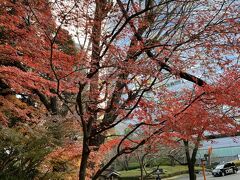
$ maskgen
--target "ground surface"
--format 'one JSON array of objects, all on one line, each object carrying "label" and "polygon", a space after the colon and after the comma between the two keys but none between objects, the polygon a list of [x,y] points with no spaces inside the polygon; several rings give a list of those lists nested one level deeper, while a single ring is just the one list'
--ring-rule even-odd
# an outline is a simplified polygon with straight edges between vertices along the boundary
[{"label": "ground surface", "polygon": [[[240,180],[240,171],[237,172],[239,173],[235,174],[228,175],[221,177],[214,177],[209,173],[206,174],[206,179],[209,180]],[[188,175],[180,175],[182,176],[174,177],[166,179],[164,180],[189,180],[189,179]],[[203,178],[202,174],[198,175],[197,176],[197,180],[203,180]]]}]

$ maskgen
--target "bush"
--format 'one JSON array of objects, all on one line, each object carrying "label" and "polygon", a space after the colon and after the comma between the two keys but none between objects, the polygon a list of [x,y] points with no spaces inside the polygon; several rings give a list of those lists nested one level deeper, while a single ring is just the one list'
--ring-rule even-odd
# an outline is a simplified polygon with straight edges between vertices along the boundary
[{"label": "bush", "polygon": [[138,162],[130,162],[129,165],[128,170],[132,170],[135,169],[140,168],[140,166]]},{"label": "bush", "polygon": [[234,162],[236,166],[240,166],[240,160],[234,160],[236,161],[232,161]]},{"label": "bush", "polygon": [[33,179],[40,173],[38,167],[44,159],[46,155],[52,151],[54,142],[51,137],[51,133],[44,129],[38,128],[37,130],[31,128],[25,124],[21,124],[23,125],[12,128],[6,127],[0,127],[0,179],[15,180],[15,179],[22,180],[29,179]]},{"label": "bush", "polygon": [[170,166],[171,164],[171,160],[167,157],[161,157],[163,158],[159,158],[154,161],[151,165],[152,167],[160,165],[163,166]]}]

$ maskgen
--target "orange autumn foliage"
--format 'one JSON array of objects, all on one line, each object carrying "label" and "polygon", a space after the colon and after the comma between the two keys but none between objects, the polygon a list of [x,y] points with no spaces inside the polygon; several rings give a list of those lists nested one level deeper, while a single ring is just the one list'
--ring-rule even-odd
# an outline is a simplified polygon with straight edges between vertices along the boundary
[{"label": "orange autumn foliage", "polygon": [[31,123],[38,123],[41,121],[41,117],[42,115],[45,111],[39,107],[37,108],[34,107],[29,105],[24,102],[23,102],[14,95],[9,95],[5,96],[0,96],[0,122],[1,124],[6,126],[10,123],[10,119],[13,118],[17,118],[20,120],[19,121]]}]

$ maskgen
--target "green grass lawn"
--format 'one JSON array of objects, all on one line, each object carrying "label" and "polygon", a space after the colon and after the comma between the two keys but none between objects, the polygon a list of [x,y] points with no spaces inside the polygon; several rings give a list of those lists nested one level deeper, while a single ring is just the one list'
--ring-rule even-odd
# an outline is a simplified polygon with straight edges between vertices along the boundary
[{"label": "green grass lawn", "polygon": [[[187,166],[175,165],[177,166],[170,166],[164,165],[159,167],[164,170],[164,174],[161,175],[161,177],[171,177],[177,175],[188,173],[188,169]],[[120,176],[122,180],[132,180],[139,179],[140,174],[140,170],[139,165],[138,163],[130,163],[130,170],[126,171],[118,171],[122,174]],[[157,168],[155,167],[151,168],[146,168],[149,174],[150,171],[151,172]],[[196,165],[195,170],[202,170],[202,168]],[[238,161],[234,161],[238,167],[239,165],[240,167],[240,162],[238,159]],[[152,177],[154,177],[153,175]]]},{"label": "green grass lawn", "polygon": [[[177,166],[160,166],[160,168],[162,168],[164,172],[164,174],[160,176],[162,177],[170,177],[176,175],[187,173],[188,169],[187,170],[187,166],[175,165]],[[137,169],[133,169],[128,171],[120,171],[121,175],[121,179],[137,179],[140,175],[140,170],[138,167]],[[147,168],[148,173],[149,172],[153,172],[151,171],[156,169],[156,167],[155,167],[153,168]],[[200,167],[196,167],[196,170],[200,170],[202,168]]]}]

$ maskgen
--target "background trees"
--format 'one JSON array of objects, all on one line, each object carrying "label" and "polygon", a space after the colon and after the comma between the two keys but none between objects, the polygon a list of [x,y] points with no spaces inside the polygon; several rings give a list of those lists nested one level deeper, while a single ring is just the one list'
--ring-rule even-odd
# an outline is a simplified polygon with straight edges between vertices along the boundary
[{"label": "background trees", "polygon": [[[167,125],[175,134],[177,139],[183,141],[188,166],[190,179],[195,179],[194,170],[198,148],[201,146],[200,142],[208,136],[211,135],[222,134],[231,136],[236,135],[239,130],[239,126],[233,118],[238,113],[239,105],[234,104],[239,100],[231,100],[232,106],[227,105],[228,103],[224,101],[228,101],[227,98],[220,103],[220,102],[215,99],[222,99],[220,94],[213,93],[213,91],[219,91],[217,89],[208,91],[207,89],[204,93],[207,92],[204,96],[203,94],[198,95],[198,90],[196,93],[187,91],[183,95],[172,97],[180,100],[173,102],[180,102],[169,109],[169,114],[168,115],[170,119]],[[168,112],[167,108],[169,108],[171,103],[171,97],[168,105],[166,102],[165,112]],[[186,105],[186,101],[190,101],[191,106],[183,107]],[[224,86],[222,85],[220,90],[224,91]],[[239,93],[235,93],[233,97],[237,97]],[[229,95],[224,93],[224,97]],[[176,114],[174,112],[182,112]],[[227,89],[231,88],[228,85]],[[235,82],[239,80],[235,80]],[[215,97],[212,96],[219,96]],[[174,109],[177,108],[178,110]]]},{"label": "background trees", "polygon": [[43,177],[44,175],[39,167],[44,161],[46,156],[61,142],[60,139],[55,139],[51,130],[52,129],[46,130],[44,127],[40,126],[34,128],[30,126],[25,123],[11,128],[5,127],[0,126],[0,136],[1,134],[0,143],[0,158],[1,156],[0,165],[0,179],[16,179],[14,178],[22,179],[32,179],[35,177]]},{"label": "background trees", "polygon": [[[89,175],[94,179],[117,157],[125,153],[131,153],[150,139],[169,129],[166,125],[167,111],[164,104],[170,102],[176,106],[183,101],[179,98],[171,99],[171,94],[167,93],[164,85],[168,79],[180,78],[189,81],[188,87],[195,85],[202,87],[202,94],[214,94],[211,84],[218,83],[219,74],[224,75],[230,67],[235,71],[235,76],[229,76],[235,80],[240,76],[237,67],[239,50],[238,41],[239,24],[238,13],[238,1],[178,1],[170,0],[156,1],[152,0],[142,1],[109,1],[105,0],[85,1],[72,0],[67,3],[61,0],[53,1],[42,0],[38,1],[9,1],[5,0],[1,12],[1,50],[1,77],[1,91],[8,89],[12,92],[39,98],[41,102],[52,115],[71,115],[81,126],[83,134],[79,179],[86,179],[86,169],[94,169],[94,164],[90,159],[91,154],[97,153],[111,131],[115,126],[130,119],[133,123],[132,129],[117,143],[117,152],[102,169]],[[122,145],[139,130],[148,126],[153,127],[151,133],[128,146]],[[77,53],[68,33],[64,28],[68,30],[79,42],[80,49]],[[179,116],[194,103],[186,101],[182,111],[174,111],[175,117],[179,112]],[[219,96],[213,96],[216,102],[220,102]],[[192,110],[198,109],[198,104]],[[140,115],[139,109],[144,109]]]}]

